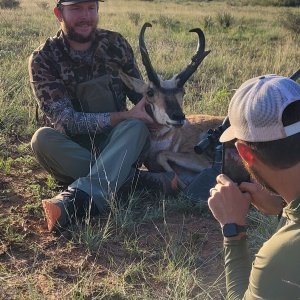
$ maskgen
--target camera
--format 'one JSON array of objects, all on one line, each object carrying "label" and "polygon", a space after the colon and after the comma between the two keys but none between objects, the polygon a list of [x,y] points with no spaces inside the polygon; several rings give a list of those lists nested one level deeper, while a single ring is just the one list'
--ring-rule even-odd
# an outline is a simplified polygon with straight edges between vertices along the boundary
[{"label": "camera", "polygon": [[210,156],[212,155],[214,151],[212,151],[216,146],[220,145],[219,139],[222,134],[230,125],[229,119],[230,118],[226,117],[220,126],[219,126],[215,129],[209,129],[202,140],[196,145],[194,147],[194,151],[198,154],[206,153]]},{"label": "camera", "polygon": [[250,182],[250,175],[247,170],[246,170],[233,141],[223,143],[222,162],[221,172],[226,175],[233,181],[239,184],[243,182]]},{"label": "camera", "polygon": [[221,125],[214,129],[209,129],[202,140],[198,144],[194,146],[194,151],[200,155],[204,153],[213,159],[213,163],[212,167],[216,169],[217,171],[226,175],[230,178],[235,182],[239,184],[246,181],[248,182],[250,181],[250,177],[249,173],[245,169],[241,159],[233,142],[220,143],[219,139],[222,134],[230,125],[228,115]]}]

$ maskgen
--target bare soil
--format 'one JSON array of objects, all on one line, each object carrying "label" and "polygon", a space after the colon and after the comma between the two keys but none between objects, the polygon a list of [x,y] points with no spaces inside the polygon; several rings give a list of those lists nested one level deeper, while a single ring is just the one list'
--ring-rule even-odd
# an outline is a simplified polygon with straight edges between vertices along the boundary
[{"label": "bare soil", "polygon": [[[1,293],[0,298],[17,299],[43,298],[48,299],[73,299],[83,274],[92,274],[93,286],[89,291],[84,291],[84,298],[76,297],[74,299],[100,299],[99,293],[104,284],[106,288],[118,286],[116,274],[122,274],[130,264],[142,261],[149,266],[149,280],[145,281],[145,276],[138,274],[128,276],[128,283],[143,282],[156,292],[158,297],[163,298],[166,286],[163,281],[155,279],[151,274],[153,266],[162,260],[162,252],[174,254],[172,248],[175,244],[180,249],[188,249],[187,253],[195,253],[194,266],[202,272],[199,276],[203,277],[203,284],[209,286],[213,285],[222,272],[223,268],[221,248],[222,242],[219,226],[207,211],[203,214],[195,212],[168,211],[164,217],[137,224],[120,232],[116,229],[114,234],[96,250],[89,249],[71,234],[68,230],[60,234],[48,232],[41,207],[41,199],[37,199],[33,188],[29,189],[28,186],[45,188],[45,195],[40,191],[41,197],[50,197],[46,188],[47,174],[42,170],[37,168],[32,172],[26,169],[21,172],[21,165],[10,170],[9,174],[0,171],[0,289]],[[130,299],[130,298],[113,295],[102,299]],[[124,240],[135,245],[136,249],[124,246]],[[220,281],[221,291],[224,287],[224,280],[222,277]],[[93,220],[94,224],[99,224],[99,216]],[[58,193],[61,187],[56,187],[52,193]],[[104,226],[106,218],[99,226]],[[223,299],[222,295],[213,299]],[[29,292],[31,286],[35,292]]]}]

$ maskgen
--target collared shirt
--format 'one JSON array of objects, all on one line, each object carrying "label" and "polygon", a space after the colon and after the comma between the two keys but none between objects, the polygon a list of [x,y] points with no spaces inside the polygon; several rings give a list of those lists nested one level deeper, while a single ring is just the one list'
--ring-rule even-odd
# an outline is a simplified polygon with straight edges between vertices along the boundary
[{"label": "collared shirt", "polygon": [[[70,136],[91,133],[100,133],[111,128],[110,117],[110,113],[90,113],[82,112],[76,96],[76,86],[80,83],[88,81],[106,74],[112,74],[116,73],[116,69],[120,69],[132,77],[141,78],[141,76],[135,61],[132,49],[128,42],[118,33],[102,29],[97,29],[94,41],[88,53],[83,55],[71,49],[69,44],[62,31],[60,30],[55,37],[48,38],[46,42],[33,52],[29,59],[29,72],[31,85],[40,107],[55,129]],[[126,110],[126,95],[135,104],[141,99],[141,95],[129,90],[117,75],[113,76],[112,87],[114,95],[119,103],[119,107],[118,111]]]}]

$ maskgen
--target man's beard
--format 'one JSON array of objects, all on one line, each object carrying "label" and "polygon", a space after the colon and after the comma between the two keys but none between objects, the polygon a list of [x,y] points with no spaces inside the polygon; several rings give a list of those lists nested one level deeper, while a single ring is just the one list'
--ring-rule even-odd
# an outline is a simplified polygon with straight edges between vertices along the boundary
[{"label": "man's beard", "polygon": [[[64,32],[67,39],[76,42],[81,43],[83,44],[94,40],[96,30],[98,23],[98,22],[95,24],[91,22],[82,21],[84,22],[79,22],[74,25],[73,27],[68,25],[65,21],[64,26]],[[92,29],[89,35],[88,36],[84,36],[76,32],[75,29],[76,26],[81,26],[83,25],[92,26]]]},{"label": "man's beard", "polygon": [[250,167],[247,163],[242,160],[245,168],[253,179],[257,182],[263,187],[269,191],[270,193],[278,195],[278,193],[268,184],[254,168]]}]

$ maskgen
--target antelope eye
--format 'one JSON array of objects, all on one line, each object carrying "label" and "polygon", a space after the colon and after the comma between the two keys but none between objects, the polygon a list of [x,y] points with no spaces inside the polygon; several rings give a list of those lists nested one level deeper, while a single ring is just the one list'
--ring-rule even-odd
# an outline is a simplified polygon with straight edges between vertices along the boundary
[{"label": "antelope eye", "polygon": [[154,95],[154,93],[153,89],[149,89],[146,94],[148,95],[146,96],[153,97]]}]

